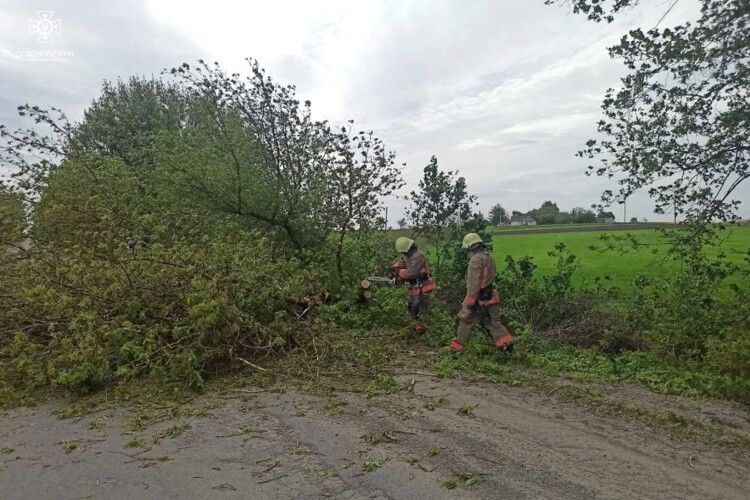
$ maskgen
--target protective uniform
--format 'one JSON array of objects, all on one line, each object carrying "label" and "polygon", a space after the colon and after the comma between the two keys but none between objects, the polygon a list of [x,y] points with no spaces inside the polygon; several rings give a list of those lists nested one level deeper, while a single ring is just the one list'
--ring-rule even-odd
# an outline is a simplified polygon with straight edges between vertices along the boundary
[{"label": "protective uniform", "polygon": [[513,338],[501,322],[501,312],[499,295],[493,285],[497,273],[495,262],[488,249],[479,236],[471,233],[464,238],[464,246],[469,252],[469,262],[466,274],[467,291],[458,316],[457,337],[451,344],[450,348],[455,351],[461,351],[471,335],[472,329],[476,324],[480,324],[488,330],[496,347],[506,349],[512,344]]},{"label": "protective uniform", "polygon": [[407,306],[409,312],[415,323],[414,330],[419,333],[425,332],[427,323],[429,303],[429,294],[437,287],[429,272],[429,264],[425,255],[410,239],[402,237],[397,240],[396,248],[402,253],[402,257],[397,260],[391,269],[391,275],[409,284],[409,295]]}]

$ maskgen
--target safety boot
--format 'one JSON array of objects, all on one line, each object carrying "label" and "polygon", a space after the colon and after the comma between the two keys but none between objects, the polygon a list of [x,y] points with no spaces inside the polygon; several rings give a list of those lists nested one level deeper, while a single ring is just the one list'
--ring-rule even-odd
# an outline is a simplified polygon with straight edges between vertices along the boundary
[{"label": "safety boot", "polygon": [[512,335],[508,334],[504,334],[498,338],[495,343],[495,347],[503,351],[508,353],[512,352],[514,339],[513,339]]}]

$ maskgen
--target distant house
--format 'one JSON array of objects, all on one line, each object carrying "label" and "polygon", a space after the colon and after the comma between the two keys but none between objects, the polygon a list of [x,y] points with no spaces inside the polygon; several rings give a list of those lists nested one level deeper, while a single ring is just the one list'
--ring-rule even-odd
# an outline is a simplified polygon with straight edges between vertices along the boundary
[{"label": "distant house", "polygon": [[510,222],[511,226],[530,225],[535,225],[538,223],[532,214],[528,213],[524,214],[519,212],[513,212]]}]

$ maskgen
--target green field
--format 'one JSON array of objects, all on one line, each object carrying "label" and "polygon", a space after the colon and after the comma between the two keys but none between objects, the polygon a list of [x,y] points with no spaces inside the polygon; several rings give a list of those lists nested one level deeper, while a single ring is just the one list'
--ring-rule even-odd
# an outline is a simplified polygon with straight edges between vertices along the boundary
[{"label": "green field", "polygon": [[[580,259],[581,267],[577,277],[578,284],[590,284],[598,277],[602,278],[607,276],[616,284],[627,286],[632,282],[633,277],[640,273],[655,275],[672,272],[678,268],[678,263],[663,258],[667,249],[667,245],[658,231],[651,229],[646,229],[631,232],[647,246],[623,254],[611,251],[603,252],[590,249],[591,245],[600,244],[599,237],[605,234],[623,235],[623,232],[611,233],[592,231],[549,233],[534,234],[521,231],[516,234],[493,237],[493,253],[500,267],[505,267],[504,262],[507,255],[517,258],[527,255],[532,257],[541,273],[552,272],[555,260],[547,255],[553,249],[556,242],[562,242]],[[750,226],[746,225],[725,230],[722,232],[720,245],[709,250],[714,256],[723,250],[732,262],[743,263],[750,246]]]}]

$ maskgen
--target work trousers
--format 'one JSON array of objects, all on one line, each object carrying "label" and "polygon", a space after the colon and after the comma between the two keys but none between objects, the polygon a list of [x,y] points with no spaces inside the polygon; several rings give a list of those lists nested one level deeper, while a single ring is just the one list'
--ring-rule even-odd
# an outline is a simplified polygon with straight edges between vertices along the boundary
[{"label": "work trousers", "polygon": [[463,304],[458,316],[457,337],[458,342],[464,346],[471,336],[472,330],[475,325],[479,324],[488,330],[494,342],[503,335],[509,333],[505,326],[501,323],[501,309],[499,305],[495,304],[488,306],[483,306],[477,305],[473,307]]},{"label": "work trousers", "polygon": [[414,327],[416,331],[424,331],[427,325],[429,302],[429,296],[426,294],[418,294],[409,297],[407,306],[410,314],[415,323]]}]

